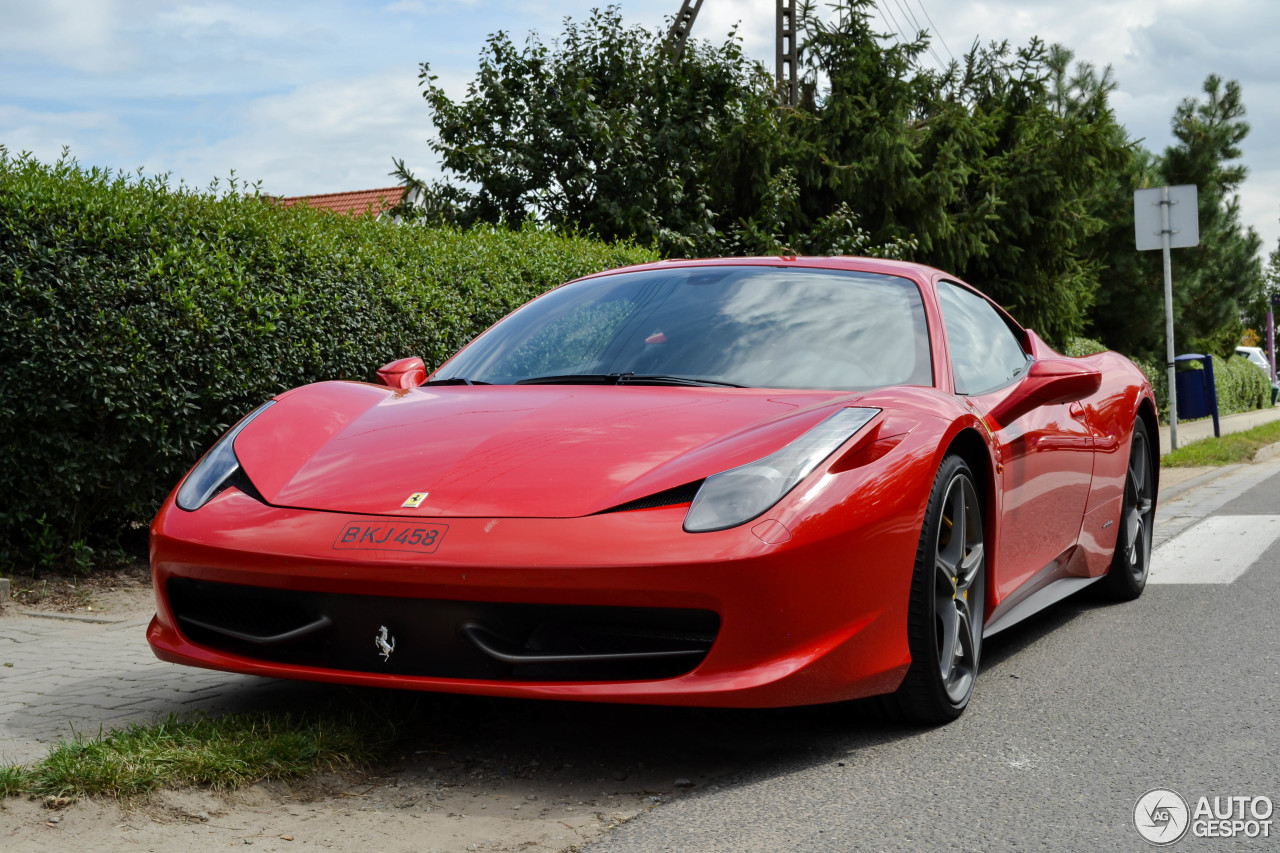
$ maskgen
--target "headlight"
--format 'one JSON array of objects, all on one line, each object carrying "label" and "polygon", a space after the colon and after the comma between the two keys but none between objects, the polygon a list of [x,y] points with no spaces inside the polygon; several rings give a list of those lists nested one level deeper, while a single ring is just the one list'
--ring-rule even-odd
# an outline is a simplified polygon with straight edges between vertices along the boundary
[{"label": "headlight", "polygon": [[176,502],[180,508],[190,511],[199,509],[228,484],[229,480],[241,469],[234,451],[234,440],[241,430],[275,401],[269,401],[253,411],[221,437],[218,441],[187,476],[178,492]]},{"label": "headlight", "polygon": [[881,410],[872,408],[843,408],[780,450],[755,462],[713,475],[705,480],[692,502],[684,523],[686,532],[708,532],[726,529],[754,519],[772,507],[819,464],[872,419]]}]

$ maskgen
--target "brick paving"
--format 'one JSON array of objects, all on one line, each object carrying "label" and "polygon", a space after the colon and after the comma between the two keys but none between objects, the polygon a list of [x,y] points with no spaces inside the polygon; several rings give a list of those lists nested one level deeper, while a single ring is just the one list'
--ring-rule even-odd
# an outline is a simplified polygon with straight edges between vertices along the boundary
[{"label": "brick paving", "polygon": [[183,667],[156,660],[144,638],[149,616],[136,615],[108,621],[87,622],[22,615],[11,601],[0,615],[0,764],[27,764],[43,757],[52,743],[77,733],[88,736],[129,723],[147,723],[196,710],[220,713],[271,707],[305,707],[335,688]]}]

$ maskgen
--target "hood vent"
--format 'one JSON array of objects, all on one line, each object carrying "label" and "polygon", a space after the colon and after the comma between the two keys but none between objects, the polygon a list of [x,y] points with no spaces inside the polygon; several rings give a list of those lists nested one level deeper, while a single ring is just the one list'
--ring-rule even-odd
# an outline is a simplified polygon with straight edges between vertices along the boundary
[{"label": "hood vent", "polygon": [[698,480],[616,506],[598,513],[600,514],[648,509],[691,503],[703,481]]}]

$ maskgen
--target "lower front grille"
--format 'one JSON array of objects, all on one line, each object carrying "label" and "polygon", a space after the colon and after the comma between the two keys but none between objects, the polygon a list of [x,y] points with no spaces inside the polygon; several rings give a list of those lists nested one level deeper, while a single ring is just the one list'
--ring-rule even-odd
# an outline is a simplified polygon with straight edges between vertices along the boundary
[{"label": "lower front grille", "polygon": [[453,601],[292,591],[172,578],[165,589],[181,630],[196,644],[265,661],[331,669],[430,677],[521,681],[647,680],[676,677],[693,670],[705,658],[719,631],[719,616],[710,610],[546,605]]}]

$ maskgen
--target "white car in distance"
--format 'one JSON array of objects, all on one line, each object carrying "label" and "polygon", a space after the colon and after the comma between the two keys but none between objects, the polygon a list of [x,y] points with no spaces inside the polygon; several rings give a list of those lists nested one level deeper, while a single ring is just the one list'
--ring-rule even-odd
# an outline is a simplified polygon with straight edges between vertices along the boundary
[{"label": "white car in distance", "polygon": [[1271,373],[1271,368],[1265,351],[1261,347],[1238,346],[1234,349],[1236,354],[1244,357],[1264,371],[1270,379]]}]

